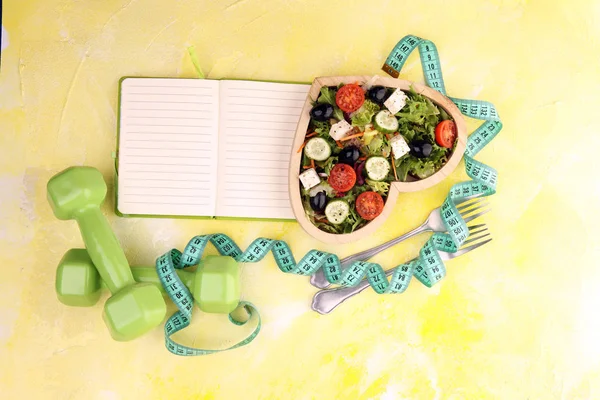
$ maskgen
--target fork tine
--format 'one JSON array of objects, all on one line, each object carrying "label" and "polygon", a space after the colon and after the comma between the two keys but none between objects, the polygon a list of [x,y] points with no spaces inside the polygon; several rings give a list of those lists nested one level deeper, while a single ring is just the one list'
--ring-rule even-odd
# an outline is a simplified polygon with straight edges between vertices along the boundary
[{"label": "fork tine", "polygon": [[472,207],[468,208],[470,209],[459,210],[459,213],[464,217],[483,208],[489,208],[490,206],[490,204],[486,202],[487,203],[481,203],[477,204]]},{"label": "fork tine", "polygon": [[470,204],[467,206],[463,208],[459,209],[457,209],[461,215],[465,215],[472,212],[485,207],[489,207],[490,203],[486,201],[481,201],[481,202]]},{"label": "fork tine", "polygon": [[492,238],[491,238],[484,241],[459,250],[459,251],[450,254],[452,258],[454,258],[476,249],[492,241]]},{"label": "fork tine", "polygon": [[472,196],[459,200],[461,201],[455,202],[456,207],[457,206],[473,201],[477,201],[480,200],[485,199],[485,197],[479,196]]},{"label": "fork tine", "polygon": [[458,205],[466,202],[473,199],[479,198],[483,196],[483,193],[480,193],[469,196],[468,196],[462,199],[457,202],[455,202],[455,205]]},{"label": "fork tine", "polygon": [[471,238],[471,237],[463,243],[463,246],[469,244],[470,244],[483,238],[485,238],[492,235],[488,232],[487,233],[480,235],[476,237]]},{"label": "fork tine", "polygon": [[469,230],[469,236],[473,236],[481,233],[489,231],[487,227],[484,227],[484,228],[476,230]]},{"label": "fork tine", "polygon": [[487,199],[485,198],[477,198],[472,201],[461,203],[461,205],[459,206],[457,206],[457,210],[459,210],[460,211],[468,208],[482,203],[482,202],[486,202]]},{"label": "fork tine", "polygon": [[468,231],[470,231],[483,227],[487,226],[486,225],[485,223],[482,224],[474,225],[466,227],[470,230]]},{"label": "fork tine", "polygon": [[465,220],[471,216],[477,213],[481,212],[485,210],[490,210],[491,208],[489,204],[481,204],[483,205],[464,211],[465,212],[460,212],[460,216]]},{"label": "fork tine", "polygon": [[464,221],[467,223],[473,220],[474,219],[479,217],[485,214],[490,211],[491,211],[491,209],[487,209],[485,210],[480,212],[474,215],[467,216],[463,216]]}]

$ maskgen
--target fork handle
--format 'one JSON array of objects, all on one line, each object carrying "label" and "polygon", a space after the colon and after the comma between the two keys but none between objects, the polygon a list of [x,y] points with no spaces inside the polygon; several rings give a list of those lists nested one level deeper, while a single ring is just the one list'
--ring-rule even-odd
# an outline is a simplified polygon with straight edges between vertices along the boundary
[{"label": "fork handle", "polygon": [[[318,291],[314,296],[311,308],[321,314],[324,315],[329,313],[343,302],[363,291],[370,286],[367,280],[362,280],[358,285],[351,287],[342,287],[334,289],[327,289]],[[391,276],[396,268],[386,271],[386,276]]]},{"label": "fork handle", "polygon": [[[426,220],[422,225],[403,235],[377,246],[347,257],[341,260],[341,267],[342,271],[346,269],[357,261],[366,261],[375,255],[407,239],[411,237],[430,230]],[[310,283],[314,286],[321,289],[326,289],[331,285],[326,279],[323,268],[320,268],[316,273],[311,276]]]}]

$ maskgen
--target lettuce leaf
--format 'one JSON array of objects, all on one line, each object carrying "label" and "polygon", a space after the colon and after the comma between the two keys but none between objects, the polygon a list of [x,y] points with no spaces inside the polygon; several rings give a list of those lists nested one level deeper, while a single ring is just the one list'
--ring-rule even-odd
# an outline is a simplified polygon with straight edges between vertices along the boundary
[{"label": "lettuce leaf", "polygon": [[379,133],[378,131],[371,128],[372,127],[367,126],[365,129],[364,134],[362,138],[364,145],[368,146],[371,142],[374,137]]},{"label": "lettuce leaf", "polygon": [[422,159],[417,158],[411,155],[404,156],[395,162],[395,166],[399,181],[407,182],[408,174],[418,177],[420,179],[424,179],[436,172],[446,161],[446,156],[432,152],[430,157]]},{"label": "lettuce leaf", "polygon": [[406,105],[402,110],[395,115],[408,121],[418,124],[423,125],[427,122],[437,121],[440,110],[428,99],[420,95],[424,100],[408,99]]},{"label": "lettuce leaf", "polygon": [[351,207],[352,208],[356,198],[358,195],[369,190],[369,188],[365,185],[356,185],[349,191],[344,195],[346,196],[339,198],[349,203]]},{"label": "lettuce leaf", "polygon": [[402,182],[406,182],[408,176],[409,168],[410,170],[412,164],[410,160],[410,156],[406,156],[397,160],[398,164],[395,166],[398,178],[398,180]]},{"label": "lettuce leaf", "polygon": [[391,146],[387,144],[383,146],[381,150],[381,156],[385,158],[387,158],[390,156],[391,150]]},{"label": "lettuce leaf", "polygon": [[316,132],[320,135],[326,134],[329,135],[329,132],[331,128],[331,124],[327,121],[318,121],[312,120],[311,122],[313,126],[315,132]]},{"label": "lettuce leaf", "polygon": [[439,111],[440,109],[440,114],[441,120],[450,120],[451,118],[449,114],[442,108],[440,106]]},{"label": "lettuce leaf", "polygon": [[433,161],[420,161],[419,163],[415,163],[413,166],[413,173],[418,177],[421,179],[424,179],[434,174],[436,171],[435,165]]},{"label": "lettuce leaf", "polygon": [[330,104],[334,106],[336,105],[335,102],[336,91],[326,86],[323,86],[320,91],[320,95],[317,100],[317,103],[326,103]]},{"label": "lettuce leaf", "polygon": [[375,113],[379,111],[380,107],[375,103],[369,100],[365,100],[363,104],[357,111],[353,113],[351,119],[352,125],[357,126],[364,126],[370,123]]},{"label": "lettuce leaf", "polygon": [[344,120],[344,116],[342,111],[339,107],[335,106],[334,107],[333,117],[339,121]]},{"label": "lettuce leaf", "polygon": [[[324,161],[319,162],[315,163],[322,168],[327,175],[329,175],[331,170],[338,160],[338,156],[333,156],[328,158],[328,159]],[[335,147],[335,143],[334,141],[334,145]]]},{"label": "lettuce leaf", "polygon": [[365,182],[371,187],[373,191],[378,193],[382,195],[383,196],[387,196],[388,193],[390,188],[390,183],[382,181],[374,181],[366,178]]},{"label": "lettuce leaf", "polygon": [[370,155],[378,155],[380,151],[384,144],[383,135],[379,132],[375,135],[374,135],[367,147]]},{"label": "lettuce leaf", "polygon": [[350,213],[346,221],[345,222],[344,233],[351,233],[364,223],[367,222],[361,217],[360,217],[356,211],[355,207],[351,207],[350,209]]}]

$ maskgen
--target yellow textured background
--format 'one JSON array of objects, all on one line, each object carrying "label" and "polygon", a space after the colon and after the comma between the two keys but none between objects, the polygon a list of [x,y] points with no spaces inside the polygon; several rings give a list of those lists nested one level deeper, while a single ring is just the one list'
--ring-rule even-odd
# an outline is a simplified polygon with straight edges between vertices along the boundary
[{"label": "yellow textured background", "polygon": [[[169,398],[260,399],[600,399],[600,261],[598,151],[600,5],[594,0],[377,1],[251,0],[202,1],[196,0],[5,0],[3,22],[11,41],[2,54],[0,92],[0,399],[165,399]],[[272,259],[243,266],[243,296],[257,305],[264,319],[264,330],[251,345],[231,352],[196,358],[180,358],[167,353],[160,328],[131,343],[112,341],[101,319],[102,305],[81,309],[64,307],[55,298],[53,282],[56,264],[67,249],[83,245],[75,223],[55,220],[45,199],[45,184],[50,177],[67,166],[84,164],[98,167],[110,182],[114,176],[111,153],[115,148],[118,79],[123,75],[195,77],[185,47],[195,44],[207,77],[310,81],[318,75],[375,74],[398,39],[409,33],[434,40],[440,52],[449,95],[488,100],[496,104],[506,128],[478,157],[500,171],[499,193],[491,199],[494,212],[485,217],[496,239],[484,249],[448,263],[448,278],[431,290],[414,283],[404,295],[386,297],[365,292],[324,317],[309,310],[313,290],[305,278],[281,274]],[[104,207],[132,265],[151,265],[155,257],[172,247],[182,247],[193,234],[225,232],[245,248],[258,235],[287,240],[297,256],[320,244],[307,236],[296,224],[116,218],[112,198]],[[363,242],[331,249],[341,256],[365,249],[413,228],[442,200],[451,184],[466,179],[461,166],[446,182],[422,193],[401,195],[391,221]],[[180,340],[198,345],[222,346],[248,331],[225,324],[223,318],[198,315]],[[428,235],[422,235],[380,255],[376,260],[388,267],[414,257]],[[419,59],[415,54],[408,62],[401,77],[422,82]]]}]

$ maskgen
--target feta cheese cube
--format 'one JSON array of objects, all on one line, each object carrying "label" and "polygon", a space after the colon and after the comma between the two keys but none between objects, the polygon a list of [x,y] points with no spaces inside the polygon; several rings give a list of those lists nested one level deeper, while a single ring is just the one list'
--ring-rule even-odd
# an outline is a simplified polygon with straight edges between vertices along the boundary
[{"label": "feta cheese cube", "polygon": [[318,174],[314,168],[310,168],[299,175],[299,178],[302,184],[305,189],[309,189],[318,185],[321,181],[321,180]]},{"label": "feta cheese cube", "polygon": [[385,107],[393,114],[395,114],[401,110],[406,104],[406,101],[408,98],[404,92],[398,87],[388,98],[384,103]]},{"label": "feta cheese cube", "polygon": [[335,140],[339,140],[346,136],[348,132],[352,131],[353,129],[352,125],[347,122],[348,121],[342,120],[332,125],[329,133],[331,137]]},{"label": "feta cheese cube", "polygon": [[395,159],[399,158],[410,152],[410,148],[407,143],[403,136],[399,135],[395,135],[390,141],[391,148]]}]

